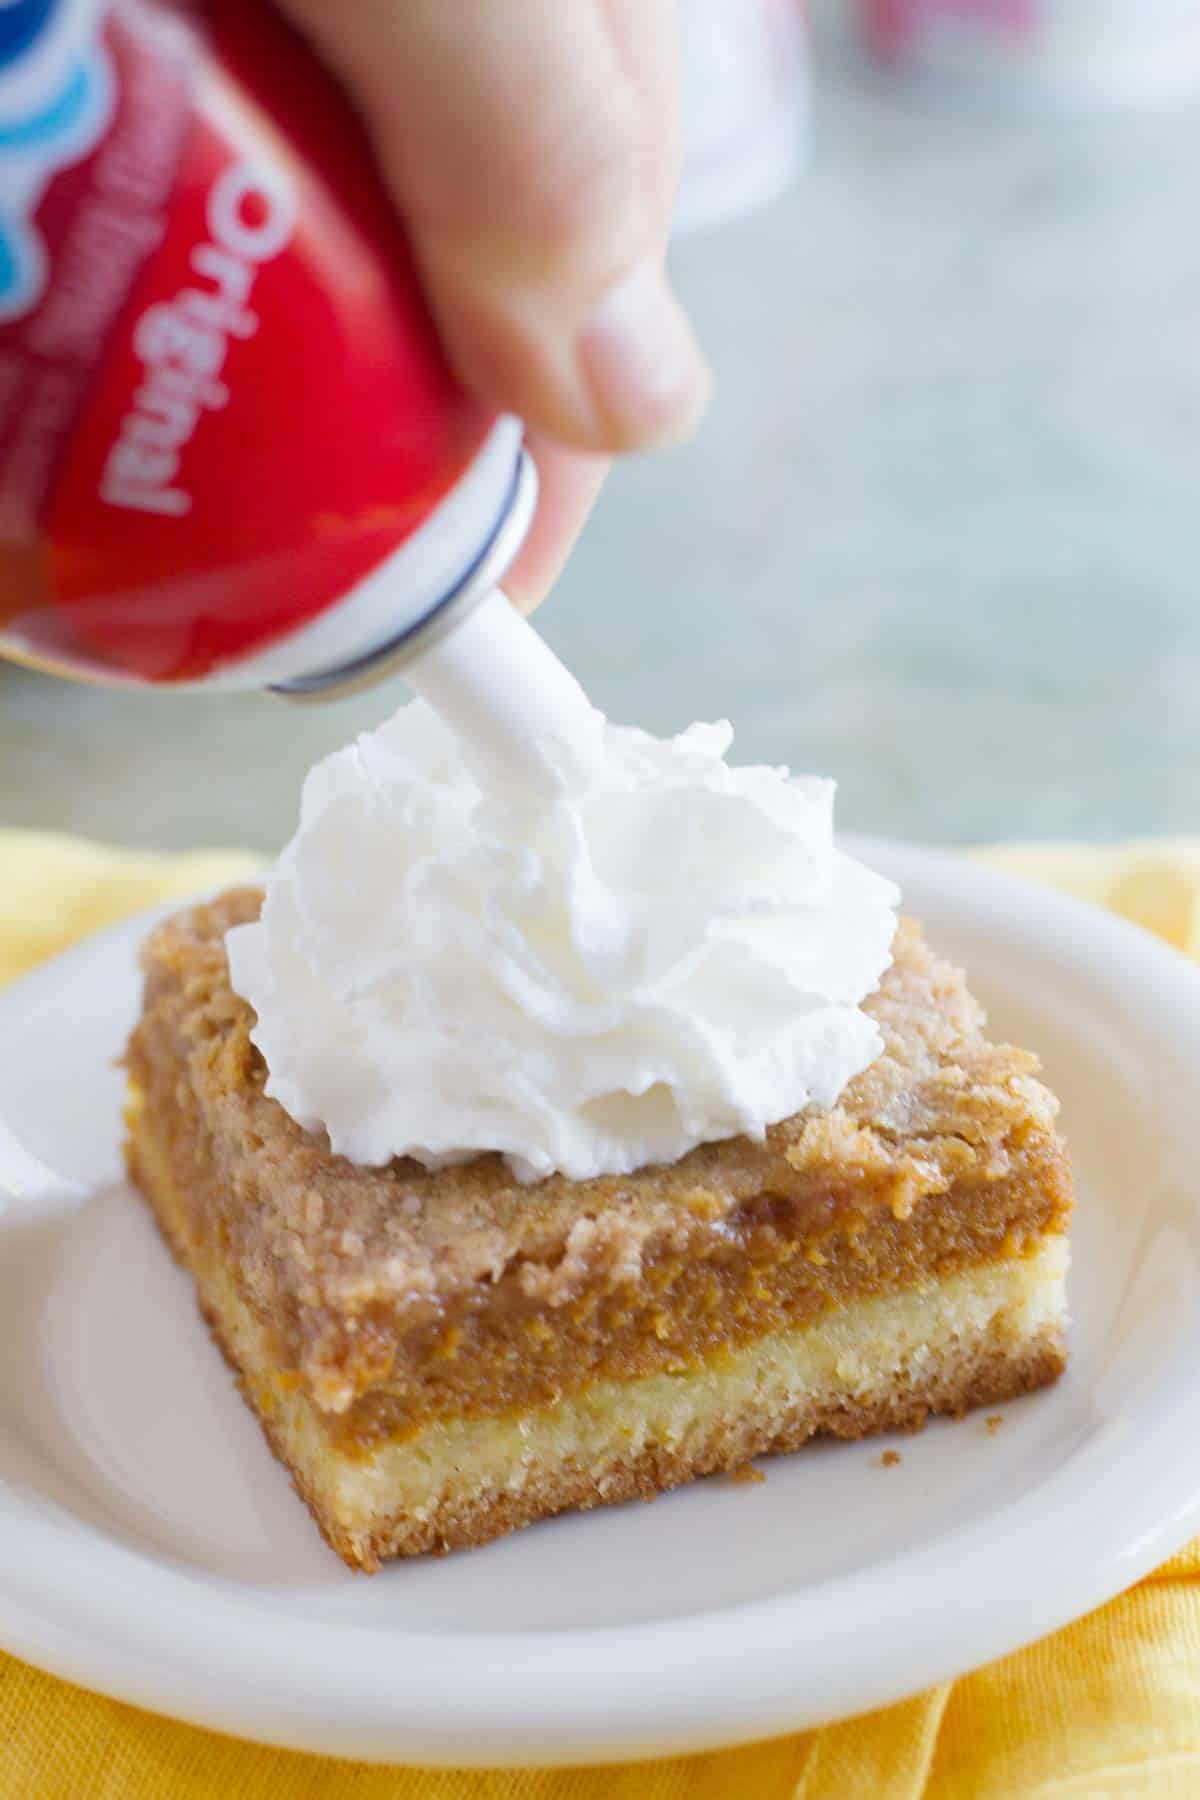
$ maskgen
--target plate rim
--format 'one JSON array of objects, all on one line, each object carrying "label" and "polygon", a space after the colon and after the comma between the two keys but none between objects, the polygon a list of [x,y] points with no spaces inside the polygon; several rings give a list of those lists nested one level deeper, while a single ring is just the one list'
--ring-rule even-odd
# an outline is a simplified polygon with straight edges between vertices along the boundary
[{"label": "plate rim", "polygon": [[[436,1633],[338,1621],[309,1627],[256,1591],[144,1556],[73,1517],[62,1526],[51,1503],[37,1517],[0,1474],[0,1647],[67,1680],[158,1713],[267,1744],[364,1760],[464,1767],[602,1762],[718,1749],[777,1736],[894,1702],[1002,1656],[1072,1621],[1126,1588],[1200,1531],[1200,1442],[1188,1451],[1200,1374],[1199,1316],[1182,1333],[1172,1361],[1141,1400],[1133,1438],[1115,1423],[1033,1487],[958,1526],[941,1539],[786,1592],[662,1620],[579,1628]],[[1200,969],[1142,928],[1089,903],[950,852],[886,839],[845,837],[838,842],[905,883],[905,871],[952,894],[950,908],[1018,946],[1052,936],[1066,960],[1135,990],[1162,1030],[1166,1019],[1200,1071],[1200,1006],[1180,1005],[1180,985],[1200,1002]],[[0,1042],[10,1017],[56,986],[77,958],[101,959],[186,900],[174,899],[89,937],[0,990]],[[1042,1575],[1038,1582],[995,1581],[995,1570],[1033,1550]],[[1080,1481],[1090,1462],[1104,1471],[1104,1507],[1079,1507]],[[1156,1444],[1166,1482],[1148,1484],[1141,1473]],[[878,1620],[905,1619],[903,1655]],[[151,1569],[158,1598],[148,1609],[143,1586]],[[945,1630],[945,1595],[953,1593],[954,1629]]]}]

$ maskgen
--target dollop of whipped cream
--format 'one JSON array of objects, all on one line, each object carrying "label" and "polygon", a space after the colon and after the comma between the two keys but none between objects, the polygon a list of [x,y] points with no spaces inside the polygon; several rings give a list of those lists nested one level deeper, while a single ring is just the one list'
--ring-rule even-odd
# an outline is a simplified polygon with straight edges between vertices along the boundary
[{"label": "dollop of whipped cream", "polygon": [[812,1102],[827,1106],[882,1050],[878,1028],[859,1008],[889,963],[898,894],[891,884],[833,847],[833,783],[772,768],[730,766],[731,726],[699,723],[668,741],[596,718],[595,755],[539,794],[488,779],[432,710],[419,701],[311,770],[303,791],[299,829],[268,878],[262,918],[227,935],[233,985],[258,1014],[252,1035],[270,1070],[267,1090],[305,1128],[325,1127],[334,1150],[367,1165],[409,1155],[430,1168],[497,1150],[522,1182],[559,1171],[577,1180],[674,1160],[698,1144],[744,1133],[760,1140],[767,1127]]}]

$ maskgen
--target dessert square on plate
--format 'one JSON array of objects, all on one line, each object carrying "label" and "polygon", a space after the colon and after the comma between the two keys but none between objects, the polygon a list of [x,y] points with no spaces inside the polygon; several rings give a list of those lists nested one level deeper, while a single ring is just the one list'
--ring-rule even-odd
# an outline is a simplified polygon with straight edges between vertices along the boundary
[{"label": "dessert square on plate", "polygon": [[409,1159],[367,1169],[332,1155],[322,1134],[305,1132],[263,1091],[268,1073],[249,1036],[254,1013],[230,988],[223,934],[256,915],[262,896],[247,888],[161,925],[144,948],[145,1008],[129,1044],[129,1167],[174,1251],[195,1278],[201,1308],[265,1431],[332,1547],[351,1565],[373,1570],[389,1557],[477,1544],[559,1511],[654,1494],[694,1477],[798,1446],[820,1431],[850,1438],[1004,1400],[1052,1381],[1063,1368],[1071,1178],[1053,1101],[1029,1052],[990,1044],[962,976],[929,951],[916,924],[901,921],[892,966],[866,1007],[884,1032],[885,1050],[828,1111],[811,1107],[769,1130],[763,1143],[733,1138],[631,1176],[518,1184],[497,1156],[430,1173]]}]

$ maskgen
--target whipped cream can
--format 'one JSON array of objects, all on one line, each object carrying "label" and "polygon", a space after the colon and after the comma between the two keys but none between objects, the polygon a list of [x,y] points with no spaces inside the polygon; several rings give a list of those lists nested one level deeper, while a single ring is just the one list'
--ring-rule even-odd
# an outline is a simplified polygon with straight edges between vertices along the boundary
[{"label": "whipped cream can", "polygon": [[917,77],[982,96],[1050,110],[1163,97],[1195,88],[1200,81],[1200,3],[1196,0],[859,0],[869,45],[884,62]]},{"label": "whipped cream can", "polygon": [[534,484],[516,420],[495,417],[457,385],[442,355],[405,239],[352,108],[290,29],[259,0],[4,0],[0,5],[0,653],[91,681],[324,693],[391,664],[501,575],[528,523]]}]

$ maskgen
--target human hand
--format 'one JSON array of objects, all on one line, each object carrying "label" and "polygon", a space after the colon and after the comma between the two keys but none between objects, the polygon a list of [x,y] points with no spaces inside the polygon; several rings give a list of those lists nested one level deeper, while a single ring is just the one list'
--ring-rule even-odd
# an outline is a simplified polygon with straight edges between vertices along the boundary
[{"label": "human hand", "polygon": [[336,0],[278,0],[350,90],[368,123],[384,173],[409,232],[443,342],[460,379],[493,406],[522,416],[540,473],[541,496],[533,530],[505,585],[520,605],[533,607],[551,585],[596,495],[612,454],[677,440],[690,432],[707,401],[708,371],[662,268],[678,165],[675,0]]}]

